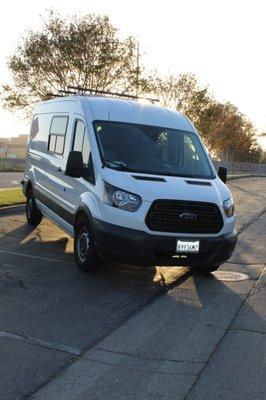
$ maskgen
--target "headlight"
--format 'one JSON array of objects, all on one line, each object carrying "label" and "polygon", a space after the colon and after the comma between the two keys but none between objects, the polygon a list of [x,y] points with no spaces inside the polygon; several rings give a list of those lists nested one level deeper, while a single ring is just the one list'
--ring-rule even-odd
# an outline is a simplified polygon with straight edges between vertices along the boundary
[{"label": "headlight", "polygon": [[228,218],[232,217],[234,214],[234,203],[232,198],[230,196],[230,198],[224,201],[223,204],[223,208],[225,213]]},{"label": "headlight", "polygon": [[141,205],[142,201],[141,197],[137,195],[123,190],[106,183],[105,184],[104,203],[117,208],[128,211],[133,212],[137,211]]}]

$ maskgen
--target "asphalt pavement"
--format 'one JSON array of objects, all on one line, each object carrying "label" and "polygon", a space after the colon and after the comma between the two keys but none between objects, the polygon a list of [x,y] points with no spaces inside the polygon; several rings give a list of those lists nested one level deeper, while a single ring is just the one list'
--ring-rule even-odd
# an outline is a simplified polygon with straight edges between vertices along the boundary
[{"label": "asphalt pavement", "polygon": [[0,172],[0,189],[11,188],[21,187],[21,180],[23,179],[24,173],[16,172]]},{"label": "asphalt pavement", "polygon": [[60,400],[150,399],[201,400],[264,400],[266,396],[266,306],[265,302],[266,260],[266,178],[244,178],[229,183],[235,199],[238,217],[237,228],[240,233],[236,250],[232,258],[214,274],[208,277],[191,273],[190,268],[166,267],[137,267],[107,263],[101,271],[93,275],[88,275],[79,271],[73,261],[72,240],[46,219],[34,230],[27,226],[20,207],[0,212],[0,352],[1,400]]}]

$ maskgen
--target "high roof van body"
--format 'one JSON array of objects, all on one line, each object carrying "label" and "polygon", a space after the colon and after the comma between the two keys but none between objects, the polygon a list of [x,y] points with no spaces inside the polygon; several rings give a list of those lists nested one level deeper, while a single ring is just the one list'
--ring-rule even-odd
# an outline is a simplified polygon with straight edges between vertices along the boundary
[{"label": "high roof van body", "polygon": [[[35,107],[29,139],[23,190],[27,198],[26,215],[29,223],[36,226],[44,215],[74,238],[74,256],[79,267],[87,272],[99,269],[104,259],[140,265],[187,265],[195,269],[208,272],[216,269],[232,255],[236,242],[234,206],[231,192],[218,175],[200,137],[191,122],[181,113],[150,104],[117,98],[94,96],[71,96],[43,102]],[[225,171],[218,173],[225,182]]]}]

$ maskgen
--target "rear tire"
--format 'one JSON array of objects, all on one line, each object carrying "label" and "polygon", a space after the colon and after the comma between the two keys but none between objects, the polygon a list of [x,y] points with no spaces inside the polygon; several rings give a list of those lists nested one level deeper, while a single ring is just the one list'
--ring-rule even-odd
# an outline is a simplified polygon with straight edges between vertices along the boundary
[{"label": "rear tire", "polygon": [[31,187],[27,192],[26,201],[26,217],[28,224],[29,224],[34,227],[35,227],[40,224],[41,221],[43,216],[40,210],[37,208],[36,203],[32,189]]},{"label": "rear tire", "polygon": [[199,266],[191,266],[192,270],[193,271],[195,271],[199,272],[203,274],[210,274],[210,273],[215,271],[221,266],[219,265],[212,265],[214,266],[206,265],[201,265]]},{"label": "rear tire", "polygon": [[74,257],[78,268],[84,272],[92,273],[97,271],[101,268],[103,264],[103,260],[98,254],[96,250],[95,243],[92,232],[90,224],[86,217],[82,217],[78,222],[75,228],[74,247]]}]

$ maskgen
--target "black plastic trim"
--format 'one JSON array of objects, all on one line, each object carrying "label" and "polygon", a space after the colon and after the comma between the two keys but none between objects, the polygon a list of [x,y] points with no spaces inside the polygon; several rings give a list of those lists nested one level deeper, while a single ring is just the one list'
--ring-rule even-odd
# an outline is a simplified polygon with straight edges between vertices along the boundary
[{"label": "black plastic trim", "polygon": [[149,181],[162,182],[166,182],[166,180],[164,178],[154,177],[138,175],[131,175],[134,179],[138,180]]},{"label": "black plastic trim", "polygon": [[[104,258],[111,261],[125,262],[137,265],[195,265],[204,263],[207,265],[220,265],[232,255],[237,241],[237,235],[235,231],[228,234],[217,237],[199,237],[195,235],[188,238],[181,235],[171,236],[150,234],[146,232],[132,229],[115,225],[93,218],[92,217],[91,223],[98,252]],[[197,254],[186,255],[186,258],[176,258],[175,247],[176,249],[176,242],[178,238],[182,240],[200,240],[200,252]]]},{"label": "black plastic trim", "polygon": [[212,186],[210,182],[196,181],[186,180],[186,183],[192,185],[197,185],[208,186]]},{"label": "black plastic trim", "polygon": [[53,212],[57,214],[60,217],[73,226],[74,224],[75,214],[70,212],[47,196],[45,195],[40,191],[36,188],[34,188],[34,194],[36,199],[38,200],[47,207]]},{"label": "black plastic trim", "polygon": [[[189,234],[215,234],[220,232],[224,225],[223,219],[219,207],[215,203],[203,202],[202,201],[174,200],[160,199],[162,200],[155,200],[151,205],[146,216],[145,222],[148,228],[152,231],[173,233],[180,234],[188,233]],[[198,214],[197,208],[201,207],[209,208],[215,210],[217,214],[217,226],[214,230],[209,227],[205,228],[195,223],[185,223],[174,226],[172,225],[174,220],[173,218],[176,213],[176,219],[180,212],[186,212]],[[152,221],[152,216],[157,213],[157,214],[162,214],[159,219],[157,215],[157,221],[154,227],[154,221]],[[176,210],[171,210],[170,207],[176,207]],[[164,206],[163,209],[158,209],[158,205],[160,207]],[[182,211],[178,209],[179,207]]]}]

